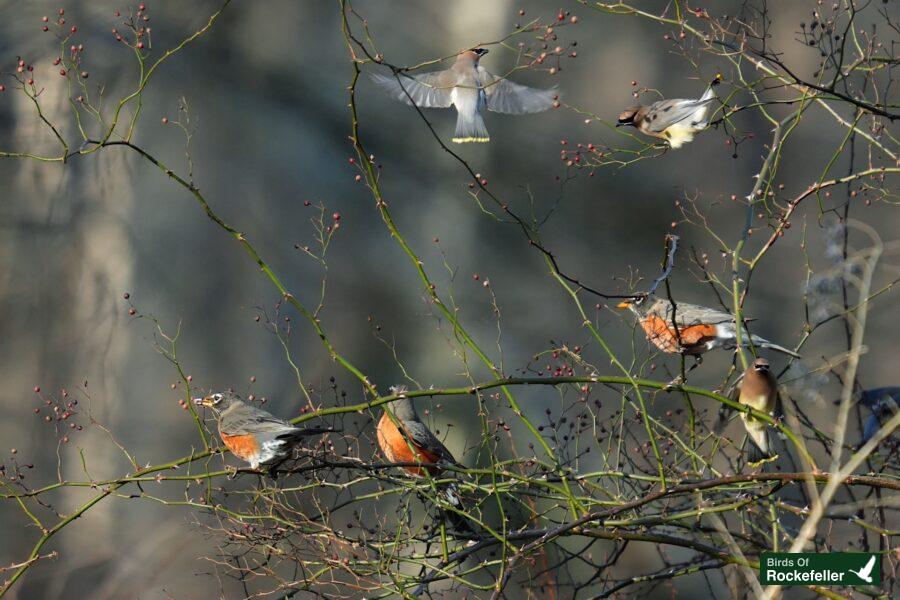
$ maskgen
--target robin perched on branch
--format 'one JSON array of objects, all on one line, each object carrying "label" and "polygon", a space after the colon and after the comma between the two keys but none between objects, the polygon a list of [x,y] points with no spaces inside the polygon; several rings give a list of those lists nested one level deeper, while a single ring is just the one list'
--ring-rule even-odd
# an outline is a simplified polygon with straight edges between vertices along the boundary
[{"label": "robin perched on branch", "polygon": [[616,126],[633,126],[646,135],[666,140],[671,148],[676,149],[693,140],[694,135],[708,126],[707,113],[715,96],[713,87],[720,82],[721,75],[717,75],[704,94],[698,99],[670,99],[658,101],[646,106],[631,106],[619,115]]},{"label": "robin perched on branch", "polygon": [[[391,387],[391,392],[401,396],[389,405],[394,418],[385,411],[376,427],[377,441],[384,455],[389,461],[397,463],[421,463],[422,466],[406,464],[401,467],[405,472],[414,477],[423,477],[427,474],[435,478],[448,466],[464,468],[444,445],[421,420],[410,398],[404,397],[405,387]],[[440,492],[450,506],[462,511],[463,503],[457,486],[452,482],[441,486]],[[443,510],[444,514],[457,530],[475,533],[467,520],[454,511]]]},{"label": "robin perched on branch", "polygon": [[391,391],[402,396],[389,405],[394,419],[385,410],[376,427],[378,443],[387,460],[397,463],[422,463],[424,466],[406,465],[401,468],[414,477],[423,477],[426,469],[430,475],[435,476],[441,473],[446,466],[463,467],[456,460],[451,453],[420,419],[411,399],[402,395],[406,390],[395,386]]},{"label": "robin perched on branch", "polygon": [[[645,297],[640,299],[617,304],[618,308],[629,309],[636,315],[649,341],[663,352],[670,353],[681,353],[694,356],[699,356],[708,351],[717,348],[734,349],[737,344],[736,326],[734,316],[724,311],[686,303],[678,303],[674,306],[668,299]],[[741,345],[746,346],[751,345],[771,349],[797,358],[801,357],[795,352],[773,343],[759,336],[749,334],[745,327],[741,327]]]},{"label": "robin perched on branch", "polygon": [[234,392],[228,391],[194,399],[194,403],[214,410],[217,417],[219,433],[224,444],[235,456],[248,463],[254,469],[263,468],[268,470],[271,477],[276,479],[278,467],[294,456],[293,450],[308,436],[335,431],[327,428],[300,428],[265,411],[246,403]]},{"label": "robin perched on branch", "polygon": [[377,73],[372,75],[373,80],[395,99],[424,108],[447,108],[454,105],[458,113],[456,131],[452,140],[456,143],[489,142],[490,138],[482,116],[484,110],[509,114],[522,114],[542,112],[553,106],[558,94],[555,89],[538,89],[518,84],[491,74],[479,64],[481,57],[489,52],[484,48],[475,48],[460,53],[452,66],[445,70],[412,75],[400,71],[396,76]]}]

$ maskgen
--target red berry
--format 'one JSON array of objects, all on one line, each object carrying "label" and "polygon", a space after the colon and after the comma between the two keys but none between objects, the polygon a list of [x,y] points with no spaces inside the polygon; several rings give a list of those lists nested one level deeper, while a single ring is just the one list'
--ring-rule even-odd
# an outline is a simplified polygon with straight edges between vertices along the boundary
[{"label": "red berry", "polygon": [[66,70],[64,69],[60,69],[59,74],[62,76],[66,76]]},{"label": "red berry", "polygon": [[336,212],[332,214],[333,220],[338,221],[341,219],[341,214],[338,212]]},{"label": "red berry", "polygon": [[169,123],[169,119],[167,117],[163,117],[161,121],[162,121],[162,124],[167,124]]},{"label": "red berry", "polygon": [[45,23],[49,22],[49,18],[47,16],[43,16],[41,20],[41,21]]},{"label": "red berry", "polygon": [[35,386],[33,390],[35,394],[36,393],[40,393],[41,389],[39,386]]}]

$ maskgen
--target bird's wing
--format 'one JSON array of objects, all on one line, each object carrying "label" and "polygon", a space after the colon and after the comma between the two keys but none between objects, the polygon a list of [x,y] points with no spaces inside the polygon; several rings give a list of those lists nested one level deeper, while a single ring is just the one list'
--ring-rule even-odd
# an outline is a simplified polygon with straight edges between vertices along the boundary
[{"label": "bird's wing", "polygon": [[453,75],[452,71],[447,70],[413,75],[401,73],[397,76],[380,73],[372,73],[371,77],[375,83],[395,99],[411,105],[428,108],[446,108],[452,105],[452,91],[454,87]]},{"label": "bird's wing", "polygon": [[405,431],[416,445],[439,457],[440,461],[445,461],[451,464],[459,464],[452,454],[434,434],[422,423],[414,421],[403,421]]},{"label": "bird's wing", "polygon": [[220,432],[226,435],[252,434],[267,433],[275,437],[289,433],[297,429],[293,425],[263,410],[248,405],[240,414],[223,414],[219,424]]},{"label": "bird's wing", "polygon": [[558,95],[558,91],[554,89],[540,89],[518,84],[508,80],[497,77],[479,65],[478,69],[479,81],[486,95],[487,108],[492,111],[509,114],[522,114],[542,112],[552,107]]},{"label": "bird's wing", "polygon": [[650,105],[644,121],[648,131],[659,133],[674,125],[681,123],[688,125],[700,127],[704,121],[706,112],[712,97],[708,98],[698,99],[672,99],[659,101]]},{"label": "bird's wing", "polygon": [[861,571],[857,572],[862,578],[867,579],[873,569],[876,560],[876,556],[872,555],[869,560],[866,564]]},{"label": "bird's wing", "polygon": [[878,432],[881,427],[881,423],[878,415],[874,413],[869,415],[864,424],[862,435],[859,441],[858,446],[860,447],[864,445]]},{"label": "bird's wing", "polygon": [[[717,418],[713,428],[715,434],[720,436],[727,426],[732,410],[729,406],[724,403],[720,405]],[[739,387],[740,377],[733,385],[726,395],[732,400],[739,403]],[[741,378],[744,377],[742,373]]]},{"label": "bird's wing", "polygon": [[[675,309],[675,317],[680,327],[702,324],[716,324],[734,322],[733,316],[726,312],[706,307],[685,303],[677,303]],[[668,314],[666,319],[671,321],[671,314]]]}]

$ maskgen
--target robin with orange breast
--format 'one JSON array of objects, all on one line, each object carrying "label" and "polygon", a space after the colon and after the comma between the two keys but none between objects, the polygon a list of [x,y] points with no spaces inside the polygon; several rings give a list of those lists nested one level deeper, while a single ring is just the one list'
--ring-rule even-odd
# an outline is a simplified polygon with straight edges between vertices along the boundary
[{"label": "robin with orange breast", "polygon": [[195,404],[211,408],[216,413],[219,433],[223,443],[235,456],[248,463],[254,469],[262,468],[267,470],[273,479],[277,478],[277,470],[284,462],[294,457],[294,450],[306,437],[333,431],[325,428],[299,428],[263,410],[245,403],[236,393],[229,391],[194,399]]},{"label": "robin with orange breast", "polygon": [[[404,396],[405,388],[397,386],[391,388],[391,393],[401,396],[389,405],[394,418],[385,410],[376,427],[377,440],[382,452],[389,461],[395,463],[418,463],[422,465],[404,464],[400,467],[410,475],[417,478],[426,476],[435,477],[441,474],[447,466],[464,468],[451,453],[421,420],[410,398]],[[446,518],[457,531],[471,534],[475,533],[467,518],[459,511],[463,511],[463,502],[456,484],[451,482],[442,485],[439,491],[446,501],[454,510],[440,509]]]},{"label": "robin with orange breast", "polygon": [[[675,306],[668,299],[644,297],[639,299],[618,304],[618,308],[631,310],[636,316],[649,341],[660,350],[667,353],[681,353],[698,357],[707,351],[717,348],[734,349],[737,345],[737,331],[734,316],[727,312],[692,304],[678,302]],[[741,327],[741,345],[746,346],[751,345],[774,350],[797,358],[801,357],[795,352],[773,343],[759,336],[749,334],[745,327]]]},{"label": "robin with orange breast", "polygon": [[410,398],[403,396],[404,388],[392,387],[391,392],[401,396],[390,404],[393,420],[386,410],[377,424],[376,431],[378,444],[387,459],[395,463],[420,463],[424,466],[406,465],[401,467],[409,474],[416,477],[423,477],[426,470],[432,476],[438,476],[446,466],[464,467],[458,463],[452,454],[421,420]]}]

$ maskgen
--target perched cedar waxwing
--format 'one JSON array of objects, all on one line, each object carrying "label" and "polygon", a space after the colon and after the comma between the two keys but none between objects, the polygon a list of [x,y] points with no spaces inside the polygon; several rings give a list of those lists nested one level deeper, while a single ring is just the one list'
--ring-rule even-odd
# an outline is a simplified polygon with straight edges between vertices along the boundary
[{"label": "perched cedar waxwing", "polygon": [[[779,399],[779,394],[776,376],[771,372],[769,361],[764,358],[757,358],[748,368],[744,374],[739,387],[738,401],[743,404],[763,413],[772,414]],[[771,446],[767,428],[767,423],[746,413],[741,413],[741,418],[748,434],[753,443],[748,462],[752,465],[760,464],[768,459],[774,458],[771,453]]]},{"label": "perched cedar waxwing", "polygon": [[234,455],[248,463],[254,469],[261,467],[266,468],[273,479],[277,478],[277,468],[292,458],[294,448],[300,444],[304,438],[313,435],[334,431],[333,429],[313,428],[299,428],[284,420],[278,418],[266,411],[245,403],[237,394],[228,391],[194,399],[195,404],[213,409],[217,416],[219,433],[224,444]]},{"label": "perched cedar waxwing", "polygon": [[864,423],[863,431],[857,448],[861,447],[870,440],[881,427],[882,420],[893,416],[900,408],[900,387],[883,387],[863,391],[860,395],[859,402],[868,408],[871,413]]},{"label": "perched cedar waxwing", "polygon": [[715,97],[713,87],[719,83],[720,77],[718,74],[700,99],[673,99],[657,101],[647,106],[636,106],[630,107],[620,114],[616,126],[633,126],[644,134],[666,140],[671,148],[676,149],[691,141],[695,134],[708,126],[707,114],[710,104]]},{"label": "perched cedar waxwing", "polygon": [[[674,310],[674,322],[672,302],[662,297],[651,301],[648,296],[634,301],[620,303],[616,307],[630,309],[637,317],[649,341],[663,352],[672,353],[680,353],[697,356],[716,348],[732,349],[736,347],[736,329],[734,316],[727,312],[687,303],[678,302]],[[798,354],[756,335],[750,335],[743,326],[741,340],[743,346],[749,346],[750,340],[754,346],[771,349],[798,358]],[[677,322],[677,332],[674,326]]]},{"label": "perched cedar waxwing", "polygon": [[482,111],[486,108],[491,111],[510,114],[521,114],[542,112],[552,107],[559,93],[554,89],[538,89],[518,84],[495,76],[479,65],[479,58],[489,51],[480,47],[459,53],[454,64],[447,70],[412,75],[399,72],[399,78],[378,73],[372,74],[373,80],[394,98],[423,108],[449,108],[452,104],[458,112],[456,131],[452,141],[457,143],[478,142],[489,142],[490,138],[483,120]]}]

